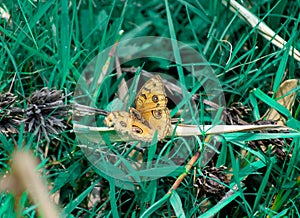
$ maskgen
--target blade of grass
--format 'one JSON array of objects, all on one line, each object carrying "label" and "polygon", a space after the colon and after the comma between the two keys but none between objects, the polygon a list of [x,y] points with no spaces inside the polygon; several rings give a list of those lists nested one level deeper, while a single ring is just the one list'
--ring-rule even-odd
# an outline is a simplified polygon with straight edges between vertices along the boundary
[{"label": "blade of grass", "polygon": [[[283,80],[285,72],[286,72],[287,63],[289,55],[289,54],[288,50],[285,50],[282,58],[280,62],[280,64],[276,73],[275,79],[274,80],[273,89],[274,95],[276,94]],[[288,42],[287,46],[288,48],[288,44],[289,44]]]},{"label": "blade of grass", "polygon": [[119,214],[117,208],[118,208],[117,206],[116,197],[115,199],[116,195],[115,188],[116,188],[115,186],[114,179],[110,179],[112,178],[108,179],[110,188],[110,195],[109,193],[110,198],[110,202],[112,210],[112,214],[114,218],[118,218],[119,216]]},{"label": "blade of grass", "polygon": [[202,214],[201,213],[201,218],[209,218],[213,217],[223,208],[229,204],[233,201],[238,197],[240,196],[240,192],[238,192],[240,191],[236,192],[231,195],[223,200],[213,207],[209,209],[209,210]]},{"label": "blade of grass", "polygon": [[22,4],[21,5],[20,0],[18,0],[18,4],[21,11],[22,15],[24,19],[29,32],[31,36],[33,42],[36,47],[37,50],[38,48],[38,46],[35,38],[33,34],[29,23],[25,14]]},{"label": "blade of grass", "polygon": [[69,74],[69,70],[70,64],[69,66],[70,56],[70,26],[69,17],[68,10],[69,12],[68,5],[68,0],[62,0],[61,3],[61,7],[60,28],[60,58],[61,64],[60,79],[60,83],[57,87],[63,88],[67,77]]},{"label": "blade of grass", "polygon": [[156,211],[166,203],[170,196],[168,195],[164,195],[162,198],[149,207],[145,212],[141,214],[140,218],[146,218],[151,217],[151,213],[152,214]]},{"label": "blade of grass", "polygon": [[[258,209],[258,205],[261,203],[261,199],[263,196],[264,191],[266,187],[268,184],[270,175],[272,170],[273,162],[269,162],[271,163],[268,163],[267,171],[265,173],[262,181],[258,191],[256,194],[256,195],[253,207],[252,206],[252,211],[254,212]],[[263,205],[266,206],[268,205]],[[253,213],[252,216],[254,215]]]},{"label": "blade of grass", "polygon": [[78,196],[67,204],[64,208],[62,212],[62,214],[67,215],[71,214],[74,209],[82,202],[99,182],[101,180],[96,180]]},{"label": "blade of grass", "polygon": [[[171,15],[171,12],[170,12],[168,0],[165,0],[165,4],[167,16],[168,25],[169,29],[170,36],[172,41],[172,46],[176,64],[177,64],[177,69],[179,77],[179,79],[183,87],[181,88],[184,88],[186,83],[185,82],[184,74],[183,72],[182,65],[182,61],[180,55],[180,51],[177,43],[176,32],[174,28],[174,26]],[[187,98],[187,94],[185,90],[184,92],[185,89],[183,89],[183,99],[186,95]]]},{"label": "blade of grass", "polygon": [[232,166],[233,176],[233,182],[234,180],[236,187],[237,185],[238,192],[240,197],[243,201],[244,206],[243,207],[247,214],[250,215],[251,213],[251,207],[246,199],[244,195],[242,186],[241,182],[240,173],[240,165],[239,160],[235,158],[232,146],[228,146],[229,150],[230,157]]},{"label": "blade of grass", "polygon": [[174,212],[175,210],[176,217],[184,218],[186,217],[184,212],[183,209],[181,200],[178,194],[174,189],[170,198],[171,207],[172,205]]},{"label": "blade of grass", "polygon": [[289,110],[280,104],[276,101],[265,94],[259,89],[254,89],[253,92],[254,95],[267,104],[271,107],[273,108],[286,117],[287,117],[287,123],[286,121],[287,126],[288,126],[295,129],[300,129],[300,122],[292,117],[292,116]]}]

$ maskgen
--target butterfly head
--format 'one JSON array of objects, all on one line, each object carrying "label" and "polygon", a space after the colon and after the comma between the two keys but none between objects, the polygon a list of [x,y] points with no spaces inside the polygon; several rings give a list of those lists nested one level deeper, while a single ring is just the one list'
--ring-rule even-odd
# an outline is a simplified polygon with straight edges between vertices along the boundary
[{"label": "butterfly head", "polygon": [[105,118],[103,122],[104,122],[104,123],[107,127],[111,127],[115,124],[116,118],[114,114],[115,113],[108,113],[108,114]]}]

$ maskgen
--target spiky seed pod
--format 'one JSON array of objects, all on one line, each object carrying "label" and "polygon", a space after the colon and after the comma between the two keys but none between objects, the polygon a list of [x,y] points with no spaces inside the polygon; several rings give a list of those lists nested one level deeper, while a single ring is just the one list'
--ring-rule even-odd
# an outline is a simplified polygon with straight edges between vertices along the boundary
[{"label": "spiky seed pod", "polygon": [[[291,138],[285,138],[287,139],[279,138],[275,138],[273,139],[269,139],[250,141],[248,142],[248,146],[255,150],[259,150],[266,154],[272,155],[276,155],[277,158],[283,161],[285,160],[289,160],[293,151],[291,148],[289,152],[289,145],[291,144],[292,140]],[[277,123],[273,120],[258,120],[260,121],[255,121],[250,124],[263,125],[271,124],[275,124]],[[272,130],[274,131],[260,131],[262,132],[266,132],[277,133],[280,131],[276,130]]]},{"label": "spiky seed pod", "polygon": [[292,148],[289,152],[288,149],[290,142],[291,144],[292,139],[288,138],[286,139],[282,139],[276,138],[274,139],[258,140],[254,141],[250,141],[248,142],[248,146],[255,150],[259,150],[266,154],[268,154],[272,156],[275,155],[278,159],[283,161],[288,160],[289,160],[292,154],[293,150]]},{"label": "spiky seed pod", "polygon": [[35,91],[29,98],[27,108],[25,111],[26,118],[25,120],[26,132],[32,132],[38,136],[38,141],[43,134],[47,141],[50,142],[49,135],[52,134],[59,134],[66,126],[64,125],[63,118],[67,115],[69,107],[68,105],[64,104],[64,100],[67,96],[63,95],[61,90],[49,89],[45,87],[40,90]]},{"label": "spiky seed pod", "polygon": [[0,132],[6,135],[7,137],[8,133],[19,133],[18,128],[21,122],[22,122],[22,118],[23,110],[19,108],[15,107],[13,107],[13,105],[16,101],[16,97],[17,98],[14,94],[10,93],[6,93],[4,94],[0,94]]},{"label": "spiky seed pod", "polygon": [[209,194],[222,196],[226,193],[225,192],[226,187],[222,184],[229,184],[229,180],[224,172],[225,169],[228,169],[224,166],[221,166],[217,168],[216,167],[206,168],[202,170],[203,175],[196,179],[195,186]]},{"label": "spiky seed pod", "polygon": [[224,121],[225,119],[226,124],[231,125],[245,125],[249,124],[247,122],[243,120],[244,118],[244,117],[248,116],[250,111],[252,109],[246,106],[242,105],[242,103],[236,102],[237,103],[233,103],[229,108],[225,108],[223,111]]},{"label": "spiky seed pod", "polygon": [[14,94],[10,93],[3,93],[5,94],[0,94],[0,108],[4,109],[5,108],[11,107],[16,101],[16,97],[17,98]]}]

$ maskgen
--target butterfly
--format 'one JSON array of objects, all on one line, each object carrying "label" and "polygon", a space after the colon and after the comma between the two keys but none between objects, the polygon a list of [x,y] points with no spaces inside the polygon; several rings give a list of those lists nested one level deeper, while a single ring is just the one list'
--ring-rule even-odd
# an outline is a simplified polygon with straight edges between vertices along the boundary
[{"label": "butterfly", "polygon": [[104,124],[108,127],[114,127],[115,130],[123,134],[129,134],[132,138],[143,141],[147,142],[151,142],[155,135],[157,130],[157,137],[159,141],[163,140],[171,131],[171,123],[170,112],[167,106],[168,99],[167,99],[163,82],[160,76],[156,75],[148,80],[142,87],[137,94],[135,98],[135,108],[131,107],[128,112],[124,111],[117,111],[109,112],[104,120]]}]

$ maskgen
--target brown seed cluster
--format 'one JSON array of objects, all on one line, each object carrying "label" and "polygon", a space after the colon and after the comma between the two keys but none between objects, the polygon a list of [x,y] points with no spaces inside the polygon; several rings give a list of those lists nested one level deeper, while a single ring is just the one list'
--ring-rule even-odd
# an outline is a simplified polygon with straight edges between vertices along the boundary
[{"label": "brown seed cluster", "polygon": [[206,193],[212,195],[217,195],[222,196],[224,195],[226,191],[226,187],[229,183],[229,179],[227,177],[225,172],[226,168],[225,166],[221,166],[219,167],[208,167],[202,170],[202,172],[203,176],[198,177],[194,185],[196,187],[200,190],[202,190]]},{"label": "brown seed cluster", "polygon": [[[293,149],[289,150],[289,145],[293,139],[288,138],[288,139],[277,138],[275,139],[271,139],[251,141],[248,142],[248,146],[255,150],[259,150],[266,154],[267,153],[272,156],[272,155],[276,155],[277,158],[281,160],[285,160],[286,158],[290,158],[292,153]],[[261,125],[276,124],[275,120],[260,120],[249,123],[243,119],[248,116],[251,109],[245,106],[240,103],[234,103],[231,107],[227,108],[223,111],[224,118],[227,125],[247,125],[252,124],[257,125]],[[258,131],[260,132],[275,133],[279,131]]]},{"label": "brown seed cluster", "polygon": [[11,93],[6,93],[4,94],[0,94],[0,132],[7,136],[11,133],[15,134],[19,132],[18,127],[21,123],[23,119],[23,111],[21,108],[15,107],[14,106],[17,97],[15,96]]}]

